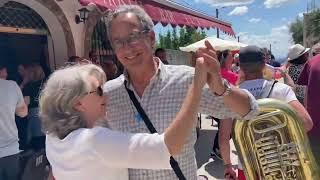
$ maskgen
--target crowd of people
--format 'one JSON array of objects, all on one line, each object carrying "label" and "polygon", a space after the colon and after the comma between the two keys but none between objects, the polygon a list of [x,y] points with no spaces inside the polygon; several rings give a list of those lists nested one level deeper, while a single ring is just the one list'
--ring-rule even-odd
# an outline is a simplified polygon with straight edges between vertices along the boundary
[{"label": "crowd of people", "polygon": [[[301,93],[296,91],[300,87],[292,83],[282,83],[277,81],[275,77],[271,79],[266,78],[267,64],[266,55],[261,48],[254,46],[248,46],[240,49],[238,56],[240,72],[237,84],[240,88],[248,90],[256,99],[269,98],[277,99],[287,103],[296,111],[300,118],[306,132],[311,132],[310,130],[313,128],[314,124],[308,112],[302,103],[298,99],[296,94]],[[228,120],[224,120],[220,123],[219,128],[218,135],[216,135],[215,139],[219,139],[219,146],[214,143],[213,154],[215,156],[223,159],[225,166],[225,175],[231,179],[237,179],[241,180],[246,179],[240,163],[238,165],[238,173],[235,172],[231,163],[230,156],[230,145],[229,140],[232,133],[234,120],[230,119]],[[309,49],[304,48],[300,45],[293,45],[289,51],[289,55],[294,59],[300,58],[300,56],[305,56]],[[291,76],[287,74],[286,68],[292,67],[287,64],[282,68],[272,70],[281,72],[281,78],[286,79],[285,82],[292,82]],[[315,156],[319,159],[318,151],[316,149],[319,145],[319,143],[313,143],[316,141],[311,141]],[[275,76],[276,72],[272,72],[273,76]],[[310,139],[316,137],[310,135]],[[292,63],[290,58],[288,63]],[[297,75],[292,73],[292,77]],[[217,146],[221,148],[217,150]]]},{"label": "crowd of people", "polygon": [[[47,76],[40,65],[35,63],[18,65],[17,71],[22,78],[17,82],[6,80],[7,74],[5,66],[0,65],[0,94],[4,103],[0,104],[0,131],[5,133],[0,138],[0,178],[4,180],[16,180],[19,175],[19,141],[24,140],[26,146],[31,146],[34,150],[46,148],[46,155],[51,167],[51,177],[58,180],[69,179],[112,179],[116,180],[165,179],[204,179],[204,176],[197,176],[197,167],[194,146],[197,139],[195,129],[198,113],[208,114],[218,122],[219,130],[213,144],[212,155],[221,158],[224,163],[226,179],[246,179],[240,166],[237,174],[233,168],[230,158],[230,143],[233,123],[238,119],[252,119],[260,112],[256,99],[265,98],[275,98],[286,102],[298,113],[304,128],[308,133],[313,151],[319,163],[320,146],[315,137],[319,137],[319,111],[316,110],[319,105],[320,60],[319,49],[312,49],[313,58],[309,59],[310,49],[297,44],[289,48],[288,61],[281,67],[275,62],[269,52],[256,46],[243,47],[236,55],[231,50],[215,51],[209,42],[205,41],[205,47],[197,50],[194,68],[187,66],[168,65],[164,48],[155,50],[156,40],[153,21],[141,7],[133,5],[125,5],[119,7],[108,15],[108,37],[116,57],[123,67],[119,67],[113,60],[101,62],[94,51],[89,52],[89,60],[76,56],[70,57],[64,67]],[[19,137],[15,120],[23,121],[26,116],[28,121],[28,132]],[[283,83],[274,79],[283,78]]]}]

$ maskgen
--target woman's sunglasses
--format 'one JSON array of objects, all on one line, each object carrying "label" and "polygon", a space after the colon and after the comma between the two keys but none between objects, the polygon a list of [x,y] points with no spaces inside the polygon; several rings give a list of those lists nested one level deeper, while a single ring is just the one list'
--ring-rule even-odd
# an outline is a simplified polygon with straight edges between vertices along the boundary
[{"label": "woman's sunglasses", "polygon": [[101,86],[100,86],[95,90],[88,93],[88,94],[97,93],[99,96],[103,96],[103,90]]}]

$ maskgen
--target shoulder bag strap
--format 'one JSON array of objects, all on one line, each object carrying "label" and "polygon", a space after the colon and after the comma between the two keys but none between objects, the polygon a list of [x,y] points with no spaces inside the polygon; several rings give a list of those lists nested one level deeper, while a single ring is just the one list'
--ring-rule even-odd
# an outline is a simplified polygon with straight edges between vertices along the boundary
[{"label": "shoulder bag strap", "polygon": [[278,81],[274,80],[268,94],[266,98],[269,98],[275,85]]},{"label": "shoulder bag strap", "polygon": [[[124,84],[127,92],[132,102],[142,118],[148,129],[151,133],[157,133],[157,132],[152,123],[138,101],[133,91],[128,88],[126,84],[127,84],[127,81],[125,81]],[[172,168],[179,180],[186,180],[186,179],[181,170],[177,161],[171,156],[170,157],[170,164]]]}]

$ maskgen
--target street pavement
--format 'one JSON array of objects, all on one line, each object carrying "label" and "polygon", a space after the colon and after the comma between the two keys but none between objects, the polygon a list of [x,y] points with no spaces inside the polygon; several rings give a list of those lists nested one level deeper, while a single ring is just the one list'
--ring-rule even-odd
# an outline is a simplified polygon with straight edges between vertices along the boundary
[{"label": "street pavement", "polygon": [[[210,155],[211,150],[213,143],[213,141],[217,131],[217,124],[214,120],[213,126],[211,126],[212,124],[212,120],[210,119],[206,119],[206,115],[201,115],[201,127],[200,134],[195,146],[197,163],[198,165],[198,172],[197,170],[198,175],[203,175],[207,176],[209,180],[219,180],[224,179],[224,172],[223,161],[217,158],[211,158]],[[238,159],[233,142],[230,139],[231,145],[231,161],[235,168],[238,163]]]}]

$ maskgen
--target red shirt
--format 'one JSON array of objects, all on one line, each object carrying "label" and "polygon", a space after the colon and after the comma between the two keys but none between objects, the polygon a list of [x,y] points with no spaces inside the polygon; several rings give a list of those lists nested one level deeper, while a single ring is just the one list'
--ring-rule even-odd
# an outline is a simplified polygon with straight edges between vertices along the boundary
[{"label": "red shirt", "polygon": [[307,101],[306,108],[310,115],[313,121],[314,125],[312,129],[308,134],[314,136],[320,136],[320,55],[317,55],[308,61],[305,65],[301,73],[297,83],[301,85],[306,85],[308,86],[307,95]]},{"label": "red shirt", "polygon": [[230,70],[225,69],[227,68],[222,68],[221,71],[221,76],[225,79],[229,81],[232,85],[236,85],[236,83],[238,79],[238,74],[234,73]]}]

